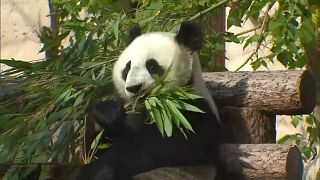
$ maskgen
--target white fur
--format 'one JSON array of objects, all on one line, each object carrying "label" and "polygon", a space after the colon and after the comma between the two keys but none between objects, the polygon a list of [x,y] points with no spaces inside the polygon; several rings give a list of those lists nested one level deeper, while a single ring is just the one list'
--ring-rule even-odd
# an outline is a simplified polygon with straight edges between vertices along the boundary
[{"label": "white fur", "polygon": [[[135,95],[126,90],[126,87],[137,85],[142,83],[142,89],[148,89],[154,82],[154,80],[149,73],[145,65],[147,60],[153,58],[166,70],[170,67],[170,71],[166,77],[166,81],[174,83],[176,85],[185,85],[193,76],[193,87],[196,93],[204,97],[208,102],[211,108],[219,120],[218,112],[214,102],[210,95],[210,94],[204,83],[202,72],[197,53],[189,51],[189,50],[176,42],[174,38],[176,34],[161,32],[155,32],[144,34],[138,37],[124,50],[115,64],[113,70],[113,81],[117,90],[124,99],[129,100]],[[131,62],[131,68],[127,76],[126,82],[122,78],[122,71],[130,60]]]},{"label": "white fur", "polygon": [[[152,33],[144,34],[138,37],[123,51],[118,60],[115,64],[113,70],[113,81],[118,91],[122,97],[126,99],[130,99],[134,94],[126,91],[126,87],[136,85],[142,83],[142,89],[147,89],[153,84],[154,80],[150,75],[148,71],[145,66],[147,60],[153,58],[165,69],[169,68],[172,65],[170,73],[167,75],[168,81],[174,80],[176,84],[182,85],[187,83],[191,76],[192,64],[192,57],[190,53],[184,48],[177,44],[174,39],[175,34],[169,33],[157,32],[159,33]],[[128,61],[131,61],[131,69],[128,73],[126,83],[121,77],[121,73]],[[179,79],[172,77],[180,77]]]}]

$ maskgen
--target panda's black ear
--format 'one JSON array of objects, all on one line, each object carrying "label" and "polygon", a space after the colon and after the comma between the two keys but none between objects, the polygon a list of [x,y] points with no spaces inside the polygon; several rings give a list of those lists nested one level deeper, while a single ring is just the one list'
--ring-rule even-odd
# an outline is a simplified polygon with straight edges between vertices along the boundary
[{"label": "panda's black ear", "polygon": [[195,22],[191,21],[186,21],[184,22],[183,22],[180,28],[178,33],[175,38],[178,43],[188,48],[192,51],[196,51],[201,49],[203,45],[204,41],[204,35],[203,30],[201,25]]},{"label": "panda's black ear", "polygon": [[141,30],[139,24],[136,24],[134,25],[130,28],[129,29],[126,34],[126,44],[127,46],[130,45],[131,42],[137,37],[141,35]]}]

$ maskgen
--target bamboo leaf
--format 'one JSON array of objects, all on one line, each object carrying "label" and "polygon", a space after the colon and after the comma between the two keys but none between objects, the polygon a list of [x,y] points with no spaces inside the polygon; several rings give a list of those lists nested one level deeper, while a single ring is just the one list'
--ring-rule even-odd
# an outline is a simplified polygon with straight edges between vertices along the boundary
[{"label": "bamboo leaf", "polygon": [[95,150],[97,148],[100,141],[102,135],[104,131],[103,129],[101,132],[100,130],[100,132],[95,138],[91,144],[90,148],[92,149],[90,150]]},{"label": "bamboo leaf", "polygon": [[173,102],[169,100],[166,100],[167,103],[170,108],[170,110],[174,116],[174,117],[171,118],[177,118],[183,126],[184,127],[194,133],[194,131],[189,123],[186,119],[181,113],[175,106]]},{"label": "bamboo leaf", "polygon": [[165,100],[162,100],[162,102],[164,106],[164,108],[166,112],[170,118],[175,124],[179,129],[180,127],[180,121],[176,118],[173,117],[175,116],[171,113],[170,108],[171,107],[167,104]]},{"label": "bamboo leaf", "polygon": [[107,149],[111,147],[113,145],[106,143],[102,144],[101,144],[97,146],[97,149]]},{"label": "bamboo leaf", "polygon": [[42,52],[43,52],[48,50],[53,47],[58,46],[60,46],[61,41],[67,37],[69,35],[70,31],[66,31],[68,32],[65,32],[56,37],[55,38],[44,43],[44,47],[39,51]]},{"label": "bamboo leaf", "polygon": [[149,111],[151,111],[151,107],[150,103],[146,100],[144,101],[146,109]]},{"label": "bamboo leaf", "polygon": [[32,67],[32,63],[30,63],[25,61],[13,60],[15,59],[9,60],[2,59],[1,58],[0,63],[2,63],[8,66],[17,68],[26,69],[31,69]]},{"label": "bamboo leaf", "polygon": [[172,100],[171,102],[178,108],[184,110],[193,112],[206,113],[200,109],[199,108],[188,103],[186,103],[180,100],[179,101],[177,100]]},{"label": "bamboo leaf", "polygon": [[151,110],[153,114],[153,119],[155,122],[162,136],[164,137],[164,123],[161,115],[159,109],[158,109],[154,107],[152,107]]},{"label": "bamboo leaf", "polygon": [[161,116],[163,120],[164,128],[165,131],[167,136],[170,137],[172,136],[173,127],[172,124],[172,120],[170,114],[167,114],[167,112],[164,108],[160,108],[160,112],[162,116]]},{"label": "bamboo leaf", "polygon": [[[193,100],[202,98],[204,98],[200,96],[195,94],[188,93],[187,90],[179,87],[176,87],[175,90],[176,90],[175,93],[176,95],[184,97],[187,99],[189,99]],[[182,97],[181,99],[183,99]]]},{"label": "bamboo leaf", "polygon": [[291,120],[291,124],[296,128],[299,123],[300,119],[300,117],[298,116],[294,116]]},{"label": "bamboo leaf", "polygon": [[77,106],[81,104],[82,103],[83,103],[84,98],[85,94],[86,93],[82,92],[81,93],[76,99],[74,103],[74,106]]},{"label": "bamboo leaf", "polygon": [[156,99],[158,98],[154,97],[149,97],[151,98],[147,98],[147,100],[151,106],[156,107]]},{"label": "bamboo leaf", "polygon": [[71,95],[71,91],[73,90],[69,89],[66,89],[56,100],[57,103],[61,103],[65,102],[67,98]]},{"label": "bamboo leaf", "polygon": [[157,85],[153,88],[152,89],[150,92],[150,95],[154,95],[158,93],[162,88],[163,87],[160,83],[159,85]]},{"label": "bamboo leaf", "polygon": [[68,107],[68,108],[63,109],[56,112],[52,112],[54,113],[50,114],[48,118],[46,118],[46,123],[50,124],[57,121],[62,121],[65,117],[66,119],[67,114],[71,113],[72,111],[72,107]]},{"label": "bamboo leaf", "polygon": [[97,80],[93,80],[93,79],[82,76],[70,75],[71,76],[67,76],[72,80],[77,81],[88,84],[96,86],[103,86],[108,83],[110,83],[110,81]]},{"label": "bamboo leaf", "polygon": [[282,137],[276,142],[279,144],[283,144],[284,143],[288,140],[290,140],[288,139],[292,136],[288,135],[286,135]]},{"label": "bamboo leaf", "polygon": [[99,66],[106,64],[106,62],[101,62],[97,61],[99,62],[82,62],[79,66],[79,68],[83,68],[88,69]]}]

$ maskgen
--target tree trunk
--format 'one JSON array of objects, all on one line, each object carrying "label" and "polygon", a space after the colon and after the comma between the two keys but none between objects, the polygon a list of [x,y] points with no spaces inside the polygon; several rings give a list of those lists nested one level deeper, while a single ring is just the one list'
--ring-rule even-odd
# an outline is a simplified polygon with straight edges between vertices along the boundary
[{"label": "tree trunk", "polygon": [[[221,7],[217,9],[216,9],[209,13],[204,16],[203,21],[205,32],[206,35],[211,36],[218,34],[222,34],[226,32],[225,21],[226,15],[224,6]],[[208,65],[209,71],[216,70],[220,71],[221,67],[225,67],[225,42],[224,38],[220,37],[215,43],[219,43],[224,47],[218,51],[212,52],[212,50],[208,52],[207,51],[210,60],[211,58],[212,64]],[[210,67],[213,66],[215,67]]]},{"label": "tree trunk", "polygon": [[224,106],[246,107],[255,108],[264,111],[280,115],[287,115],[308,114],[312,111],[316,103],[316,95],[315,82],[314,80],[308,71],[296,70],[291,71],[269,71],[247,72],[226,72],[204,73],[204,78],[209,89],[216,102],[219,107]]},{"label": "tree trunk", "polygon": [[[58,36],[60,27],[60,19],[57,13],[53,4],[52,5],[52,0],[48,0],[49,9],[50,19],[50,32],[44,32],[47,40],[50,39],[50,40],[54,39]],[[59,44],[49,49],[45,52],[45,56],[46,60],[50,60],[56,58],[58,54],[58,50],[61,42]]]}]

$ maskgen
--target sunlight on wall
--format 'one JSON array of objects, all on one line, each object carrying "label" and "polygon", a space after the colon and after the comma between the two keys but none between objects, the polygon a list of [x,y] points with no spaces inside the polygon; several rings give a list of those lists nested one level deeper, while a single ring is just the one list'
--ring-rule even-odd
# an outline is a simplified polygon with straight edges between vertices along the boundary
[{"label": "sunlight on wall", "polygon": [[[27,61],[40,59],[44,59],[44,53],[39,53],[39,51],[42,47],[42,44],[40,44],[37,32],[41,26],[49,26],[48,9],[48,0],[1,0],[1,59],[9,59],[13,58],[17,60],[27,60]],[[3,64],[0,70],[7,69]]]}]

